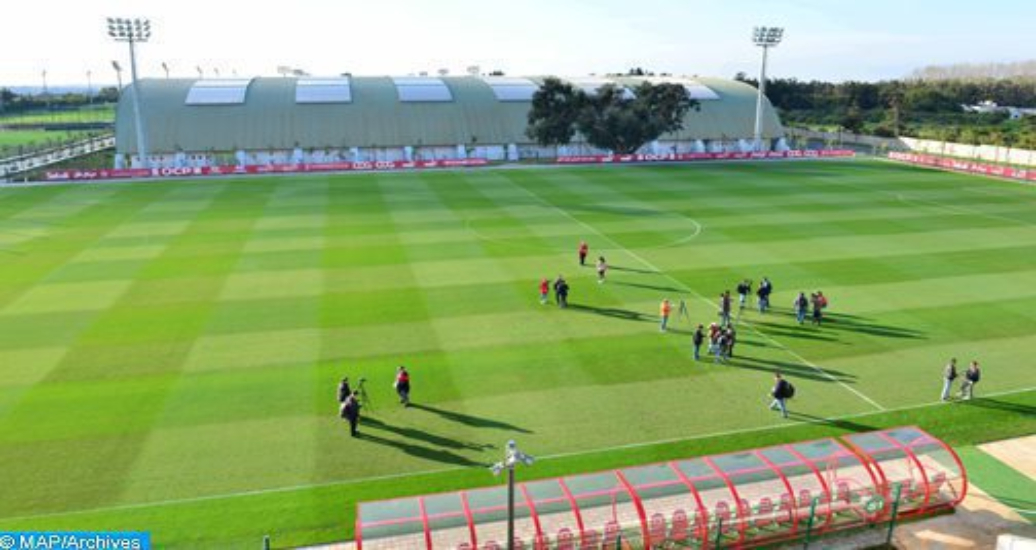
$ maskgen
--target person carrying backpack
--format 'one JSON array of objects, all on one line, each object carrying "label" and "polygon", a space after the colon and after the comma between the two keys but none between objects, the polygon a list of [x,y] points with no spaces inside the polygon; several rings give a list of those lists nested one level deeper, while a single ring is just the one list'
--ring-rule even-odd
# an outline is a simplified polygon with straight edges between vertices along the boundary
[{"label": "person carrying backpack", "polygon": [[775,410],[779,409],[784,418],[788,418],[788,414],[787,410],[786,401],[794,396],[795,390],[793,385],[782,377],[781,372],[775,372],[775,383],[771,393],[773,401],[770,405],[770,410]]}]

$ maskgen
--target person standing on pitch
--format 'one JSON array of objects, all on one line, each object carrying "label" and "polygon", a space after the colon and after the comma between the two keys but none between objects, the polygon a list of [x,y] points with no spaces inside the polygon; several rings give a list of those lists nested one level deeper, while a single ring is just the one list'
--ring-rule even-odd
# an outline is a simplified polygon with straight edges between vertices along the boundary
[{"label": "person standing on pitch", "polygon": [[769,298],[772,292],[772,285],[767,277],[763,277],[761,282],[757,291],[759,313],[765,313],[769,306]]},{"label": "person standing on pitch", "polygon": [[946,366],[944,370],[944,383],[941,398],[942,401],[947,401],[949,400],[952,387],[954,381],[958,375],[956,365],[957,359],[952,357],[950,361]]},{"label": "person standing on pitch", "polygon": [[578,251],[580,266],[585,266],[585,261],[588,254],[589,249],[588,245],[585,241],[581,241]]},{"label": "person standing on pitch", "polygon": [[981,374],[978,362],[973,360],[966,371],[964,375],[965,380],[962,385],[960,391],[960,395],[963,400],[972,400],[974,387],[980,380]]},{"label": "person standing on pitch", "polygon": [[746,305],[748,296],[751,291],[751,283],[746,279],[737,284],[736,290],[739,296],[739,306],[742,310]]},{"label": "person standing on pitch", "polygon": [[569,290],[569,284],[562,278],[560,276],[558,280],[555,284],[555,290],[557,297],[558,304],[560,308],[567,308],[568,303],[567,301]]},{"label": "person standing on pitch", "polygon": [[731,321],[731,300],[730,291],[728,290],[720,294],[720,306],[721,326],[725,327],[730,325]]},{"label": "person standing on pitch", "polygon": [[809,305],[809,301],[804,292],[800,292],[800,293],[793,303],[793,308],[796,314],[797,321],[801,326],[804,322]]},{"label": "person standing on pitch", "polygon": [[705,336],[704,335],[703,325],[699,324],[692,337],[693,351],[693,356],[695,361],[700,361],[700,349],[703,344]]},{"label": "person standing on pitch", "polygon": [[400,398],[400,403],[404,405],[404,407],[409,407],[410,402],[409,398],[410,386],[410,379],[409,374],[404,366],[398,366],[394,387]]},{"label": "person standing on pitch", "polygon": [[608,267],[605,259],[603,256],[599,256],[598,261],[596,266],[598,277],[598,283],[600,284],[605,282],[605,278],[606,272]]},{"label": "person standing on pitch", "polygon": [[780,372],[775,372],[775,383],[771,393],[773,401],[770,405],[770,410],[780,410],[784,418],[788,418],[788,414],[786,404],[786,400],[792,396],[794,391],[790,383],[783,379]]},{"label": "person standing on pitch", "polygon": [[352,392],[349,382],[348,377],[344,377],[341,381],[338,387],[338,403],[344,403],[349,396]]},{"label": "person standing on pitch", "polygon": [[557,278],[553,282],[552,286],[554,293],[555,298],[555,302],[559,305],[561,304],[561,299],[559,290],[561,286],[564,282],[563,276],[559,274]]},{"label": "person standing on pitch", "polygon": [[549,279],[545,278],[541,280],[539,287],[540,297],[540,302],[544,305],[548,303],[549,297],[550,284]]},{"label": "person standing on pitch", "polygon": [[671,306],[670,302],[667,297],[666,299],[663,299],[660,305],[660,316],[661,320],[660,329],[661,332],[665,332],[667,329],[667,325],[668,321],[671,311]]},{"label": "person standing on pitch", "polygon": [[359,436],[358,425],[360,418],[360,414],[361,404],[359,400],[358,392],[353,391],[341,405],[340,413],[341,417],[347,420],[350,426],[350,433],[353,438]]}]

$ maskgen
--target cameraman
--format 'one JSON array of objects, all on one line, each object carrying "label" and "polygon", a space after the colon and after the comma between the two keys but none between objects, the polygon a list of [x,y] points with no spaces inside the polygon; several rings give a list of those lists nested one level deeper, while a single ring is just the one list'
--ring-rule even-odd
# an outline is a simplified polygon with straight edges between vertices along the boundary
[{"label": "cameraman", "polygon": [[338,387],[338,403],[344,403],[348,397],[352,394],[351,386],[350,386],[348,377],[344,377],[341,381]]},{"label": "cameraman", "polygon": [[350,433],[352,437],[358,437],[358,426],[360,415],[361,404],[359,398],[358,392],[354,391],[345,399],[341,406],[340,413],[341,417],[347,420],[350,426]]}]

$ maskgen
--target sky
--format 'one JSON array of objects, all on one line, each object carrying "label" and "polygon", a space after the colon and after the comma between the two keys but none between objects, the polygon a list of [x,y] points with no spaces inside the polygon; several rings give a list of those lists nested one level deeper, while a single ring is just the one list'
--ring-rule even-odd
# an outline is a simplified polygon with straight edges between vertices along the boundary
[{"label": "sky", "polygon": [[419,0],[293,0],[268,2],[217,0],[15,0],[0,11],[0,86],[41,86],[45,70],[48,86],[86,84],[88,71],[93,85],[116,83],[112,60],[129,67],[128,47],[107,37],[105,17],[150,17],[153,31],[151,41],[137,48],[140,77],[165,77],[161,63],[167,63],[171,77],[196,77],[199,66],[206,76],[276,76],[278,66],[298,67],[314,75],[404,75],[448,69],[451,74],[463,74],[469,65],[514,75],[586,76],[640,67],[657,72],[730,78],[739,71],[757,75],[761,53],[750,39],[756,25],[785,27],[784,41],[770,53],[768,76],[837,81],[897,79],[922,66],[972,62],[1006,62],[1036,59],[1036,3],[1031,0],[986,0],[982,2],[951,0]]}]

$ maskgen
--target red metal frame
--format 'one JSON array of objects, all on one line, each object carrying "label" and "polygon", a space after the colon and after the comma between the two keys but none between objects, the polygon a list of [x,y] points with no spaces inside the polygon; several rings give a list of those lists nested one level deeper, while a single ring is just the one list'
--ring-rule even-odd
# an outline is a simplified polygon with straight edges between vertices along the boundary
[{"label": "red metal frame", "polygon": [[708,511],[704,505],[699,493],[693,483],[679,468],[674,461],[667,462],[667,464],[690,491],[697,505],[701,520],[699,528],[702,532],[700,537],[703,544],[703,550],[707,550],[709,539],[709,516]]},{"label": "red metal frame", "polygon": [[[691,477],[680,468],[681,461],[669,461],[655,464],[673,471],[676,479],[664,475],[647,478],[639,485],[634,485],[621,468],[611,471],[617,484],[609,488],[574,495],[563,478],[553,479],[562,494],[537,501],[523,482],[519,486],[538,538],[544,535],[538,505],[567,502],[580,533],[579,542],[581,546],[588,542],[587,529],[596,527],[585,524],[579,499],[610,494],[614,497],[622,490],[628,494],[636,511],[644,540],[649,541],[652,534],[647,511],[647,502],[640,492],[659,487],[686,487],[696,507],[694,517],[699,519],[694,530],[704,549],[710,548],[710,522],[713,517],[696,485],[707,480],[711,483],[723,482],[709,490],[718,492],[715,498],[723,498],[722,487],[726,487],[736,506],[738,518],[736,547],[771,544],[780,540],[796,538],[802,524],[798,512],[803,503],[785,468],[796,468],[796,479],[809,480],[802,467],[810,470],[819,483],[827,504],[825,521],[819,529],[826,532],[858,525],[857,520],[835,522],[833,518],[834,484],[827,479],[828,472],[824,469],[863,468],[869,479],[855,476],[843,479],[854,485],[874,488],[888,496],[889,482],[880,460],[873,456],[893,451],[903,455],[892,454],[890,460],[903,460],[920,471],[919,478],[924,484],[924,499],[920,506],[912,510],[900,512],[901,517],[923,514],[942,508],[956,506],[966,497],[969,486],[966,472],[958,454],[945,443],[916,427],[896,428],[919,437],[908,443],[901,442],[890,436],[891,430],[871,432],[875,448],[866,451],[849,436],[816,440],[817,444],[828,440],[832,447],[821,459],[808,458],[790,443],[746,451],[763,465],[722,470],[715,460],[722,455],[699,457],[696,464],[705,464],[701,474]],[[460,510],[452,507],[441,513],[430,516],[425,502],[431,495],[393,499],[382,502],[405,500],[416,501],[418,515],[396,516],[380,508],[371,508],[370,512],[383,519],[364,522],[364,504],[359,507],[355,524],[357,550],[369,547],[370,537],[364,537],[364,528],[381,530],[386,526],[410,524],[410,536],[416,536],[416,522],[419,518],[426,548],[432,548],[432,522],[444,517],[461,518],[467,521],[469,541],[475,550],[479,542],[475,511],[501,511],[501,506],[473,509],[469,499],[471,491],[458,491]],[[787,492],[796,511],[792,516],[791,531],[772,532],[752,530],[749,537],[750,504],[743,502],[734,478],[761,472],[775,474]],[[957,468],[957,475],[946,481],[954,485],[955,500],[933,504],[932,474],[924,465],[930,454],[947,451]],[[779,449],[791,455],[771,458],[765,455],[766,449]],[[947,477],[955,475],[949,468],[932,466],[932,471],[946,471]],[[891,511],[887,508],[877,519],[886,519]],[[464,535],[460,530],[455,541],[462,542]],[[875,521],[868,514],[861,521]],[[373,540],[393,535],[387,532]],[[960,491],[955,490],[959,479]]]},{"label": "red metal frame", "polygon": [[471,539],[472,549],[477,549],[478,547],[475,523],[470,508],[467,497],[467,491],[460,491],[460,497],[464,514],[468,522],[469,531]]},{"label": "red metal frame", "polygon": [[785,487],[792,502],[793,508],[791,512],[792,520],[792,534],[797,533],[798,530],[797,497],[788,480],[782,470],[762,454],[759,450],[755,450],[753,454],[769,466],[772,470],[778,474]]},{"label": "red metal frame", "polygon": [[580,509],[576,500],[562,478],[556,478],[559,486],[569,502],[576,520],[577,526],[579,530],[580,543],[581,547],[584,540],[584,533],[585,529]]},{"label": "red metal frame", "polygon": [[418,501],[422,524],[423,525],[426,547],[430,550],[432,549],[432,544],[431,533],[427,513],[425,505],[424,496],[418,498]]},{"label": "red metal frame", "polygon": [[641,522],[643,539],[645,546],[649,546],[650,538],[650,532],[648,526],[646,515],[643,504],[639,496],[621,470],[615,470],[615,475],[619,482],[625,489],[632,499]]},{"label": "red metal frame", "polygon": [[529,509],[531,518],[532,518],[536,531],[537,536],[543,534],[538,512],[536,509],[534,501],[529,494],[525,484],[520,484],[519,487],[525,501]]},{"label": "red metal frame", "polygon": [[728,475],[723,472],[714,462],[710,456],[700,457],[704,462],[718,474],[730,491],[737,507],[738,511],[738,544],[743,544],[745,536],[745,515],[740,496],[733,484]]},{"label": "red metal frame", "polygon": [[784,445],[784,448],[799,459],[804,464],[811,469],[818,480],[823,490],[826,497],[826,503],[827,511],[825,518],[824,526],[829,525],[833,517],[831,501],[832,497],[829,485],[826,481],[813,460],[806,457],[796,450],[793,445]]},{"label": "red metal frame", "polygon": [[919,513],[923,513],[927,508],[930,496],[931,485],[927,473],[925,469],[911,449],[903,445],[893,438],[888,436],[886,432],[877,432],[877,436],[891,443],[905,453],[918,469],[924,484],[924,500],[919,508],[915,511],[905,512],[908,514]]}]

